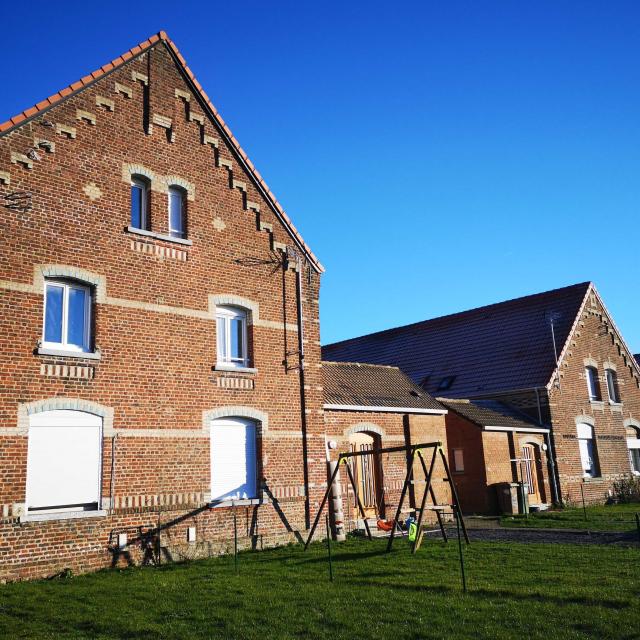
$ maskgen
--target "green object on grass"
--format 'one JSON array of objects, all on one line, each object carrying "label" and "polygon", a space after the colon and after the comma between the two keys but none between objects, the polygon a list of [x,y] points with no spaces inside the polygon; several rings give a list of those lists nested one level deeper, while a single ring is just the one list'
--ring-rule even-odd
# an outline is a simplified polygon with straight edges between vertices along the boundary
[{"label": "green object on grass", "polygon": [[417,535],[417,524],[414,522],[412,522],[409,527],[409,531],[408,540],[413,543],[416,539]]}]

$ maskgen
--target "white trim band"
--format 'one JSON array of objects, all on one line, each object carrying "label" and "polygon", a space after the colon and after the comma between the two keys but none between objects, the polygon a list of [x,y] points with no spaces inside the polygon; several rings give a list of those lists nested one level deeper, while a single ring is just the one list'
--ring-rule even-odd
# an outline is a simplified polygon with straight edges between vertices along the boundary
[{"label": "white trim band", "polygon": [[367,406],[357,405],[324,404],[323,407],[326,410],[357,411],[368,412],[393,413],[413,413],[420,414],[443,415],[448,414],[447,410],[400,407]]}]

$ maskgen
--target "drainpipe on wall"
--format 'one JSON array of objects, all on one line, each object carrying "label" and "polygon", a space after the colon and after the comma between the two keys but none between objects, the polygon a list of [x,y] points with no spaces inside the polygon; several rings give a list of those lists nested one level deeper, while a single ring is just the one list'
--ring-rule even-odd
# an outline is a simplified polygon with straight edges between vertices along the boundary
[{"label": "drainpipe on wall", "polygon": [[[559,479],[557,475],[557,469],[553,436],[553,429],[552,425],[548,425],[550,429],[549,433],[545,434],[544,438],[546,442],[547,450],[547,457],[548,469],[551,487],[553,504],[560,504],[559,485]],[[540,396],[538,387],[534,388],[536,396],[537,406],[540,426],[545,426],[542,419],[542,414]]]},{"label": "drainpipe on wall", "polygon": [[285,270],[288,268],[290,256],[296,260],[296,296],[297,316],[298,334],[299,376],[302,437],[303,459],[303,472],[305,492],[305,525],[306,529],[310,529],[310,513],[311,509],[309,489],[308,451],[307,428],[306,409],[304,345],[304,331],[302,297],[303,293],[302,276],[302,261],[296,253],[288,248],[286,254],[283,266]]}]

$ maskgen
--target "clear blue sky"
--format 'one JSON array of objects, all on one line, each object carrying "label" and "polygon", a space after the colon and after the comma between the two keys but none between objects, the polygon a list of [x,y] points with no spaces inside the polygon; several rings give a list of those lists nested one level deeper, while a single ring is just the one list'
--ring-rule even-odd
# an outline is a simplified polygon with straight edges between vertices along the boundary
[{"label": "clear blue sky", "polygon": [[577,1],[359,2],[246,2],[120,3],[29,2],[4,12],[0,48],[4,72],[0,92],[2,121],[107,62],[161,28],[170,34],[238,139],[326,267],[321,299],[322,339],[327,342],[585,280],[594,280],[631,348],[640,352],[639,258],[640,146],[640,2]]}]

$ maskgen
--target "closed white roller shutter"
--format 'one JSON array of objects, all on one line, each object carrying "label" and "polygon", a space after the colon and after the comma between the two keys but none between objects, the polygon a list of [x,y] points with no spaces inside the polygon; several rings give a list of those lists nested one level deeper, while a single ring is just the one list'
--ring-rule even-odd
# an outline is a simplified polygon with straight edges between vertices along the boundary
[{"label": "closed white roller shutter", "polygon": [[27,510],[71,510],[97,508],[100,501],[102,434],[102,419],[98,416],[79,411],[59,410],[36,414],[30,418],[27,467]]},{"label": "closed white roller shutter", "polygon": [[254,422],[239,418],[222,419],[211,422],[211,492],[212,500],[233,500],[248,499],[256,497],[256,480],[257,476],[256,457],[256,426]]}]

